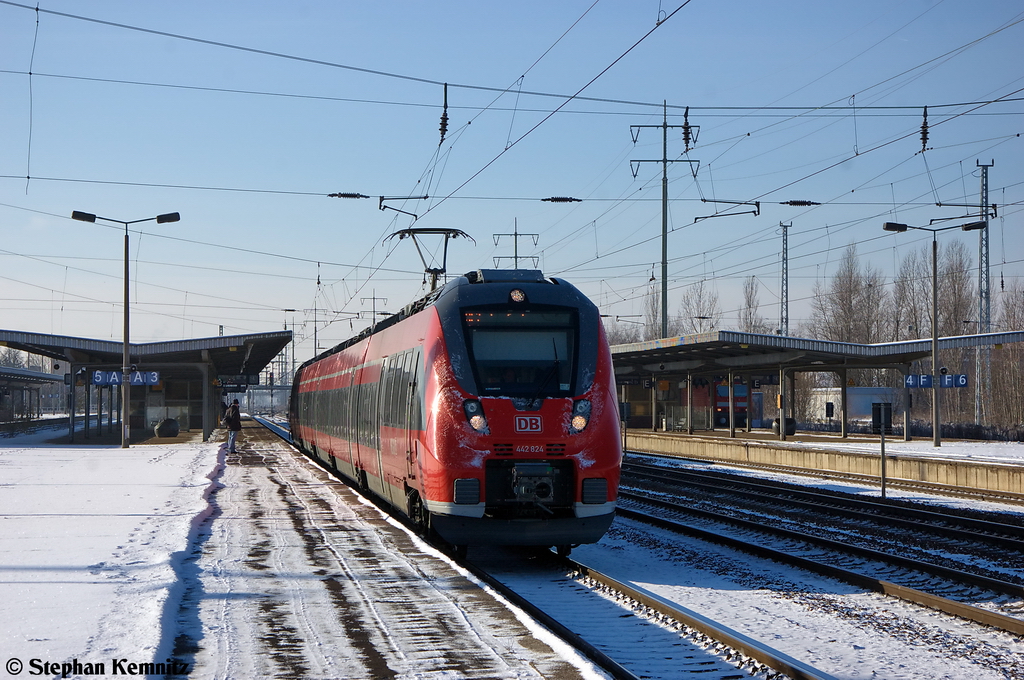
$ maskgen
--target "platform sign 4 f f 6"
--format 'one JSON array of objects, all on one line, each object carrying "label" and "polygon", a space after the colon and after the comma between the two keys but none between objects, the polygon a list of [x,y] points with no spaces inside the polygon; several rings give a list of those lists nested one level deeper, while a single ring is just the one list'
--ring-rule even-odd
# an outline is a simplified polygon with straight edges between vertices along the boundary
[{"label": "platform sign 4 f f 6", "polygon": [[[107,371],[97,370],[92,373],[91,384],[99,386],[114,385],[122,385],[122,372],[118,370],[116,371]],[[157,385],[160,381],[160,376],[159,371],[132,371],[129,375],[129,384],[134,385]]]},{"label": "platform sign 4 f f 6", "polygon": [[[946,388],[959,388],[968,386],[968,376],[965,374],[944,374],[938,376],[939,380],[939,387]],[[931,388],[933,384],[932,375],[928,374],[922,374],[920,375],[913,374],[905,376],[905,382],[904,386],[908,388]]]}]

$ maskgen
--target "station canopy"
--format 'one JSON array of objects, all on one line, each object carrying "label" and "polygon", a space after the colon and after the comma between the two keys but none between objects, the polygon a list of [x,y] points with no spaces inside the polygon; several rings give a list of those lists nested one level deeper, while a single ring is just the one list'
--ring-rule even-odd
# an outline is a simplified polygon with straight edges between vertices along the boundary
[{"label": "station canopy", "polygon": [[[148,343],[129,343],[130,361],[140,370],[160,370],[162,377],[176,379],[194,379],[203,377],[201,366],[210,367],[215,377],[219,375],[239,376],[259,374],[292,339],[292,331],[285,330],[268,333],[226,336]],[[4,330],[0,330],[0,345],[47,357],[56,361],[93,369],[120,370],[123,360],[123,342]]]},{"label": "station canopy", "polygon": [[[931,338],[891,343],[867,344],[849,343],[730,331],[711,332],[612,346],[611,352],[617,378],[681,375],[722,375],[727,373],[759,375],[783,369],[802,371],[833,371],[845,369],[905,368],[913,362],[931,356]],[[957,348],[982,347],[1024,341],[1024,331],[1005,332],[940,338],[938,342],[940,358],[943,351]]]}]

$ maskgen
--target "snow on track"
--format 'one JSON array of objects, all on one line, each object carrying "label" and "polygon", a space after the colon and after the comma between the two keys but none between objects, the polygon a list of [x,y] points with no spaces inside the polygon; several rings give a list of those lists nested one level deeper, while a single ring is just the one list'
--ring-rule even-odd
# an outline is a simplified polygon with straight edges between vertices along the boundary
[{"label": "snow on track", "polygon": [[575,549],[572,556],[596,569],[697,612],[839,678],[886,678],[890,680],[974,680],[1024,677],[1024,639],[839,583],[803,571],[619,518],[601,542]]},{"label": "snow on track", "polygon": [[197,558],[183,569],[185,590],[177,622],[175,658],[192,658],[202,677],[353,678],[556,678],[605,677],[581,657],[543,643],[512,611],[445,559],[367,504],[345,486],[282,443],[266,440],[254,442],[254,430],[246,429],[247,442],[229,459],[219,482],[224,486],[212,497],[213,515],[196,538]]}]

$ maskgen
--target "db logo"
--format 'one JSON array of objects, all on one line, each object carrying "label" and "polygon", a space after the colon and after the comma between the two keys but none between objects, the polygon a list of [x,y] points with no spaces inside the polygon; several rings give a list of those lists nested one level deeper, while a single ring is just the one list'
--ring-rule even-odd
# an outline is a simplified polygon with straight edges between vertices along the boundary
[{"label": "db logo", "polygon": [[539,433],[543,431],[542,420],[540,416],[515,416],[514,427],[516,432],[525,433]]}]

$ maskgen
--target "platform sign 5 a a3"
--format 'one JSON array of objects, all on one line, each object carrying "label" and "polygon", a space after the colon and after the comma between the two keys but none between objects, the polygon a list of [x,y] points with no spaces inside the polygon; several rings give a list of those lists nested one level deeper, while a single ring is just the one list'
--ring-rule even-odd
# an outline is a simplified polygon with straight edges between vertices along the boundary
[{"label": "platform sign 5 a a3", "polygon": [[[120,370],[110,371],[94,370],[92,374],[91,384],[98,386],[117,385],[122,385],[122,373]],[[132,371],[129,375],[128,379],[130,385],[157,385],[160,381],[160,375],[159,371]]]}]

